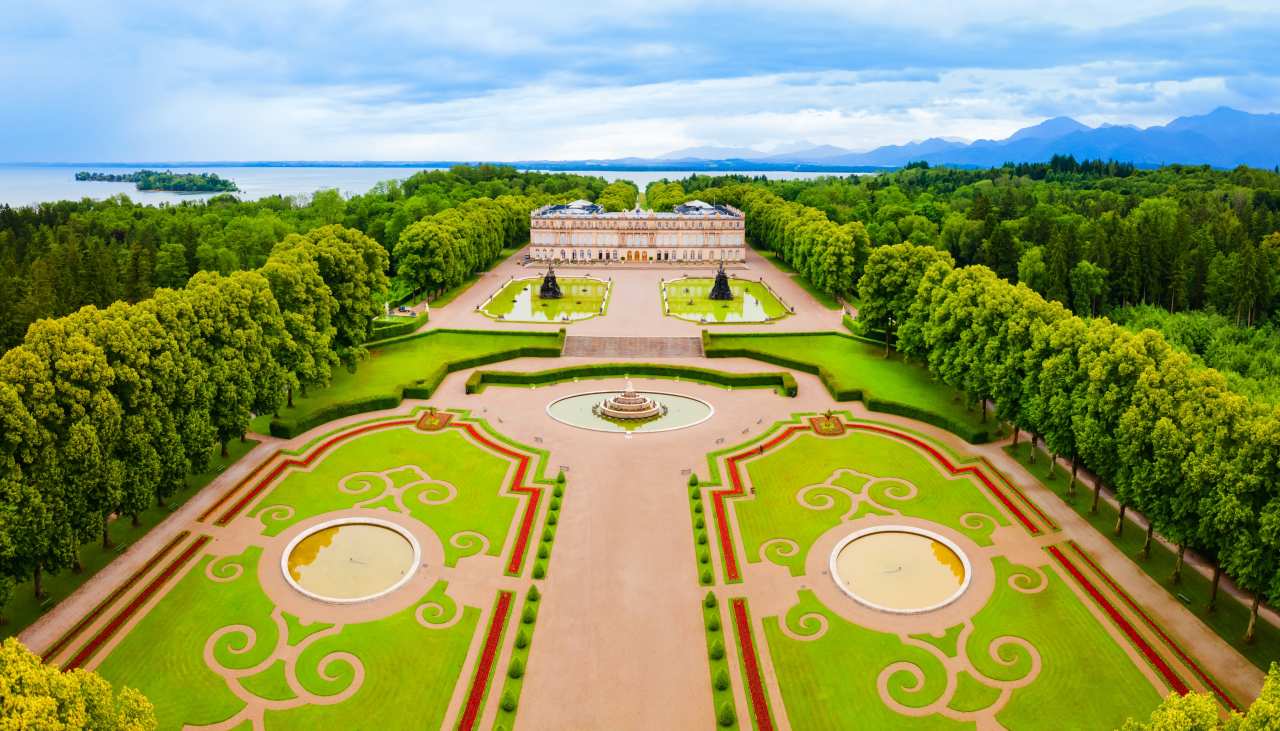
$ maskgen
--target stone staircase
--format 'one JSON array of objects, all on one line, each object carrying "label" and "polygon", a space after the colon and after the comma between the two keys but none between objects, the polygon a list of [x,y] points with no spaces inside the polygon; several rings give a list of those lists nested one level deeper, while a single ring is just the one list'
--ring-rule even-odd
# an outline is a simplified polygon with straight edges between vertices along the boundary
[{"label": "stone staircase", "polygon": [[566,337],[562,355],[598,358],[625,358],[700,357],[704,355],[702,344],[700,337],[628,337],[582,336],[571,335]]}]

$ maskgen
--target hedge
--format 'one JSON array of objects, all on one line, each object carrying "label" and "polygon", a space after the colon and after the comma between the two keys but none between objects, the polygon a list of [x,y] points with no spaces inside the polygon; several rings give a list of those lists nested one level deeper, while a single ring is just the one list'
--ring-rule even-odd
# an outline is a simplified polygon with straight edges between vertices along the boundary
[{"label": "hedge", "polygon": [[393,323],[375,322],[370,339],[366,344],[371,345],[378,344],[383,340],[413,333],[423,324],[429,320],[429,314],[426,310],[411,318],[398,318],[402,321]]},{"label": "hedge", "polygon": [[785,372],[755,373],[732,373],[689,366],[652,363],[600,363],[573,366],[533,372],[493,371],[476,371],[466,381],[466,394],[480,393],[489,385],[544,385],[572,380],[576,378],[597,379],[628,375],[642,377],[681,378],[693,381],[738,388],[764,387],[778,389],[788,397],[796,397],[798,386],[793,376]]},{"label": "hedge", "polygon": [[[277,417],[271,421],[269,429],[272,436],[280,438],[291,438],[332,420],[364,412],[394,408],[406,398],[429,399],[447,375],[461,370],[522,357],[560,357],[566,333],[563,328],[558,331],[557,345],[553,347],[535,346],[524,346],[473,357],[440,363],[424,377],[394,387],[394,393],[368,398],[337,403],[294,419]],[[381,341],[379,346],[430,336],[436,333],[476,333],[498,337],[530,334],[528,332],[506,331],[475,331],[460,329],[438,329]]]},{"label": "hedge", "polygon": [[[898,402],[878,398],[860,388],[840,388],[831,373],[823,366],[810,362],[741,347],[736,348],[720,347],[714,344],[714,335],[703,329],[702,334],[705,355],[709,358],[741,357],[754,359],[816,375],[827,389],[835,401],[863,401],[869,410],[899,415],[933,425],[951,432],[971,443],[983,443],[991,440],[990,431],[983,429],[975,429],[934,412]],[[776,339],[782,337],[804,337],[833,334],[825,332],[790,332],[784,333],[735,334],[730,337],[745,338],[758,336]],[[866,338],[839,333],[835,335],[865,342],[874,342]]]}]

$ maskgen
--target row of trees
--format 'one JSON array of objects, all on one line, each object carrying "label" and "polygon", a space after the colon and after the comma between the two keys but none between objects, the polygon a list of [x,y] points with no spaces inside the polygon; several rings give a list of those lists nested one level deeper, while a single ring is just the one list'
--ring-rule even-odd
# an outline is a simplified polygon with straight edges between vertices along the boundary
[{"label": "row of trees", "polygon": [[284,238],[261,269],[231,273],[200,272],[182,289],[157,289],[152,297],[135,304],[119,302],[105,308],[87,306],[67,316],[39,320],[30,326],[22,343],[0,356],[0,600],[6,599],[17,579],[32,578],[39,597],[42,574],[80,566],[79,547],[97,536],[109,547],[112,516],[137,514],[185,487],[187,474],[205,469],[216,447],[244,435],[254,414],[272,413],[292,398],[294,390],[326,385],[335,365],[360,360],[377,311],[374,294],[387,288],[387,256],[381,245],[357,231],[334,224]]},{"label": "row of trees", "polygon": [[522,196],[501,196],[496,199],[475,199],[413,223],[402,232],[393,253],[398,265],[396,277],[413,291],[439,292],[459,285],[474,273],[486,268],[499,258],[504,248],[518,246],[529,240],[529,213],[535,206],[535,200]]},{"label": "row of trees", "polygon": [[1126,509],[1140,510],[1149,520],[1146,549],[1155,530],[1178,546],[1177,579],[1187,547],[1199,551],[1214,562],[1213,597],[1224,572],[1255,596],[1246,638],[1251,640],[1261,599],[1280,600],[1280,439],[1280,408],[1255,402],[1232,391],[1221,374],[1171,346],[1157,331],[1134,332],[1105,319],[1083,319],[1023,285],[1011,284],[985,266],[955,267],[949,254],[930,247],[901,244],[874,249],[859,286],[862,304],[858,319],[867,327],[886,331],[904,354],[924,361],[933,373],[983,407],[994,402],[998,417],[1043,442],[1052,455],[1071,459],[1071,490],[1081,463],[1097,475],[1093,504],[1095,510],[1104,485],[1112,487],[1121,508],[1115,531],[1122,531]]}]

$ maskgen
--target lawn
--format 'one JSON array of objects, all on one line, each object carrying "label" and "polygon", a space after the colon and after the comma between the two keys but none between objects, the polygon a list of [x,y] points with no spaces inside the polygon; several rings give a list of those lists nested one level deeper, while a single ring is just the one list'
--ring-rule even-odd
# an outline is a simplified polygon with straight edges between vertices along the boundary
[{"label": "lawn", "polygon": [[[486,614],[495,604],[498,587],[544,575],[549,557],[551,528],[532,523],[533,537],[546,530],[543,542],[517,543],[510,535],[531,498],[512,495],[515,458],[493,451],[525,449],[458,413],[451,413],[452,425],[430,431],[388,420],[367,422],[352,433],[334,432],[308,446],[247,511],[231,519],[226,534],[236,538],[208,543],[151,604],[134,606],[122,601],[111,609],[120,624],[108,624],[75,640],[110,647],[89,659],[108,680],[140,689],[155,704],[160,728],[220,723],[237,718],[234,728],[440,728],[461,712],[449,713],[449,703],[473,685],[466,655],[484,633],[505,648],[513,621],[491,627]],[[436,534],[446,555],[445,567],[424,565],[432,578],[388,605],[356,603],[347,608],[293,596],[286,602],[260,582],[261,572],[278,571],[284,530],[302,521],[353,508],[389,518],[418,520]],[[541,474],[546,454],[525,450],[530,460],[521,484],[543,483],[554,515],[560,501]],[[507,554],[540,556],[522,563],[518,578],[502,579]],[[478,690],[491,696],[505,669],[499,669]],[[503,560],[477,559],[456,572],[460,560],[483,553]],[[245,698],[286,703],[266,710]],[[116,625],[123,627],[117,645],[108,644]],[[527,642],[532,639],[533,625],[522,627]],[[135,624],[125,614],[141,607]],[[77,649],[69,645],[62,655],[73,656]]]},{"label": "lawn", "polygon": [[[804,432],[775,444],[770,436],[716,454],[749,456],[757,443],[768,445],[762,455],[739,458],[736,469],[749,475],[750,494],[730,499],[726,525],[750,565],[766,561],[788,568],[789,577],[749,569],[739,583],[724,585],[721,596],[748,595],[763,627],[763,641],[757,645],[763,676],[775,676],[782,699],[770,699],[772,714],[785,714],[792,728],[973,728],[975,724],[1020,729],[1054,727],[1114,730],[1130,717],[1143,717],[1160,702],[1160,693],[1069,578],[1052,560],[1038,536],[1015,525],[996,495],[968,474],[954,477],[923,447],[950,452],[924,438],[924,446],[848,426],[887,426],[847,421],[843,436],[821,436]],[[842,604],[856,600],[817,586],[834,580],[825,569],[817,576],[805,573],[814,541],[834,531],[852,533],[867,525],[863,518],[896,514],[928,521],[966,536],[982,548],[968,553],[974,569],[991,571],[993,592],[985,602],[941,629],[930,612],[904,616],[892,630],[855,621]],[[709,516],[707,526],[716,537],[722,526]],[[951,462],[987,466],[953,455]],[[746,685],[750,675],[744,669],[738,679]]]},{"label": "lawn", "polygon": [[[895,438],[868,432],[850,432],[839,440],[801,433],[783,447],[744,463],[755,493],[754,499],[737,501],[738,526],[749,562],[761,561],[761,546],[776,538],[796,541],[799,549],[789,556],[777,549],[768,551],[765,559],[789,568],[793,576],[802,574],[808,548],[817,537],[839,523],[846,512],[856,507],[855,517],[899,513],[952,526],[981,545],[990,545],[989,535],[996,524],[1007,525],[1008,521],[989,501],[971,477],[947,477],[918,450]],[[805,491],[804,498],[809,505],[821,505],[830,499],[830,508],[815,511],[802,505],[800,491],[806,486],[829,485]],[[961,526],[960,515],[980,513],[991,518]],[[913,499],[901,499],[910,490],[903,480],[915,486],[918,492]]]},{"label": "lawn", "polygon": [[[289,526],[310,517],[367,503],[369,508],[399,510],[391,491],[384,491],[382,482],[373,477],[366,483],[347,483],[346,492],[338,487],[349,474],[384,472],[398,489],[427,477],[433,482],[420,482],[404,491],[400,501],[414,518],[428,525],[441,537],[447,565],[454,566],[459,558],[481,551],[482,545],[459,534],[476,533],[483,535],[490,555],[497,556],[502,549],[520,498],[497,493],[511,462],[475,444],[456,428],[424,433],[408,426],[369,432],[342,443],[310,471],[292,471],[266,494],[250,514],[263,521],[265,535],[276,535]],[[457,495],[446,502],[426,505],[418,496],[422,495],[433,503],[453,486]],[[290,511],[275,510],[276,506],[289,506]]]},{"label": "lawn", "polygon": [[[390,399],[388,406],[375,406],[371,408],[386,408],[398,403],[403,389],[429,379],[445,364],[455,361],[489,358],[506,351],[532,347],[559,349],[558,335],[554,333],[477,332],[439,331],[433,330],[418,336],[412,336],[370,349],[368,358],[361,362],[354,373],[343,369],[336,370],[328,387],[314,390],[304,396],[295,396],[293,407],[281,408],[279,420],[304,424],[316,415],[347,403],[356,403],[378,398]],[[268,433],[273,416],[260,415],[251,424],[251,432]],[[357,408],[353,413],[368,409]]]},{"label": "lawn", "polygon": [[1097,514],[1088,513],[1093,496],[1091,488],[1078,483],[1074,497],[1067,494],[1069,471],[1058,467],[1051,478],[1047,476],[1048,456],[1039,448],[1036,464],[1029,464],[1030,444],[1024,441],[1016,450],[1005,448],[1040,481],[1089,522],[1101,535],[1105,536],[1154,580],[1172,594],[1191,600],[1182,602],[1189,610],[1239,652],[1264,671],[1280,656],[1280,628],[1263,619],[1257,623],[1255,642],[1246,644],[1243,639],[1250,615],[1248,607],[1220,590],[1217,607],[1213,612],[1207,609],[1212,584],[1209,579],[1190,567],[1184,567],[1181,581],[1175,584],[1170,580],[1177,559],[1174,552],[1154,541],[1150,557],[1143,559],[1140,554],[1146,531],[1129,522],[1119,538],[1114,533],[1117,511],[1111,504],[1101,500]]},{"label": "lawn", "polygon": [[79,552],[85,568],[81,573],[66,570],[56,575],[44,575],[42,585],[48,597],[44,600],[35,599],[32,581],[27,581],[14,586],[11,600],[2,609],[6,623],[0,626],[0,638],[16,635],[72,593],[167,517],[229,466],[253,448],[258,442],[233,440],[228,446],[228,457],[222,457],[218,449],[214,447],[209,470],[188,477],[187,489],[170,497],[165,506],[155,506],[140,514],[138,527],[128,517],[113,522],[110,531],[115,547],[104,549],[99,538],[84,544]]},{"label": "lawn", "polygon": [[[245,704],[228,689],[226,680],[207,665],[202,655],[207,641],[218,630],[232,624],[253,628],[257,641],[247,643],[245,635],[233,632],[213,645],[218,664],[237,670],[253,668],[328,626],[308,626],[285,614],[287,633],[281,633],[272,619],[273,605],[257,583],[257,568],[262,550],[251,545],[242,555],[218,559],[205,555],[141,621],[97,668],[110,681],[139,689],[155,704],[160,729],[221,722],[238,713]],[[295,670],[305,691],[320,697],[341,692],[351,683],[352,665],[338,658],[322,671],[319,664],[330,653],[347,652],[358,658],[366,673],[362,684],[352,697],[334,705],[310,705],[266,714],[267,728],[399,728],[440,726],[476,627],[480,611],[473,607],[460,608],[445,595],[442,581],[410,608],[380,620],[343,626],[336,634],[317,638],[299,656]],[[285,700],[297,697],[284,680],[284,664],[278,659],[240,680],[257,697]],[[451,617],[461,611],[458,623],[449,628],[424,627],[415,620],[416,606],[438,600]],[[212,582],[205,570],[215,562],[218,575],[229,575],[233,564],[243,568],[239,576],[229,582]]]},{"label": "lawn", "polygon": [[853,337],[837,333],[807,333],[795,335],[737,334],[711,334],[706,349],[708,357],[728,357],[741,355],[788,367],[801,367],[809,372],[818,372],[837,400],[863,400],[870,409],[910,416],[950,430],[970,441],[986,441],[995,423],[983,423],[977,410],[968,408],[962,395],[934,378],[921,366],[907,362],[895,354],[886,359],[881,348]]},{"label": "lawn", "polygon": [[733,278],[729,280],[733,299],[725,301],[711,300],[709,295],[714,283],[714,278],[683,278],[664,283],[663,289],[666,300],[667,313],[678,318],[708,324],[759,323],[782,318],[788,314],[787,310],[772,292],[760,282]]},{"label": "lawn", "polygon": [[541,277],[512,280],[504,286],[481,308],[482,312],[492,318],[513,322],[550,323],[555,322],[570,322],[587,319],[607,313],[609,284],[602,280],[584,277],[568,277],[557,279],[564,297],[557,299],[544,299],[538,294],[542,281]]}]

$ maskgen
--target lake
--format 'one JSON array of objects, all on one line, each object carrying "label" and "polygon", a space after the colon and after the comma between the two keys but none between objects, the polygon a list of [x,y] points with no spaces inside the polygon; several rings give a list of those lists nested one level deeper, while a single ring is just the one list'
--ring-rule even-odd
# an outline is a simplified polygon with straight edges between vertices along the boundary
[{"label": "lake", "polygon": [[[218,166],[196,167],[155,165],[147,167],[178,172],[212,172],[235,182],[242,191],[236,194],[241,199],[253,200],[274,195],[306,195],[325,189],[336,189],[346,196],[366,193],[379,182],[393,179],[404,180],[422,168],[398,167],[226,167]],[[57,200],[100,199],[124,193],[133,201],[148,204],[157,204],[206,199],[214,193],[186,194],[158,191],[138,191],[133,183],[115,183],[75,180],[75,172],[82,171],[116,173],[132,172],[134,167],[55,166],[0,164],[0,203],[16,207]],[[631,180],[642,190],[651,182],[665,178],[674,180],[692,175],[719,175],[731,173],[716,171],[590,171],[564,171],[601,177],[610,182],[619,179]],[[732,174],[766,175],[772,179],[789,179],[822,177],[831,174],[787,171],[732,171]]]}]

